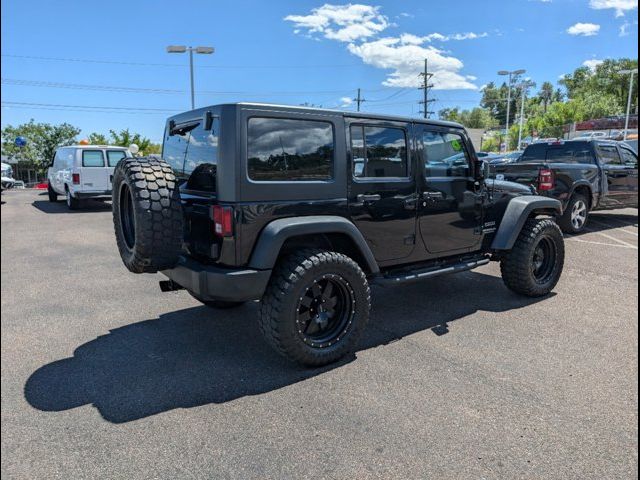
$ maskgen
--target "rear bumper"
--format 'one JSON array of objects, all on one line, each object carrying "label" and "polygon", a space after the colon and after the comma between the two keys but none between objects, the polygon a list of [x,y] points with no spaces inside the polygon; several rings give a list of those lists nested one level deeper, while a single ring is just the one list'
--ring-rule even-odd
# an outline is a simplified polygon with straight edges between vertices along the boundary
[{"label": "rear bumper", "polygon": [[81,199],[101,197],[111,197],[113,191],[109,190],[101,190],[99,191],[79,191],[81,192],[76,191],[72,192],[74,197]]},{"label": "rear bumper", "polygon": [[160,272],[177,284],[192,292],[202,300],[246,301],[260,299],[265,290],[271,274],[271,270],[238,269],[229,269],[204,264],[187,257],[181,257],[177,266],[172,269]]}]

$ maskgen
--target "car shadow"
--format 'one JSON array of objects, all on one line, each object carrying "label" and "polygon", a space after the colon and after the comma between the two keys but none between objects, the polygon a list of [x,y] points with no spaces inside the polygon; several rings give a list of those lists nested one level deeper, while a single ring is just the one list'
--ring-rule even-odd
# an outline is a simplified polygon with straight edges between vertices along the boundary
[{"label": "car shadow", "polygon": [[638,216],[636,215],[621,213],[616,213],[600,211],[590,213],[585,230],[577,234],[571,234],[571,236],[578,236],[595,232],[603,232],[614,229],[626,227],[637,227],[638,223]]},{"label": "car shadow", "polygon": [[111,201],[102,201],[90,199],[82,201],[80,208],[77,210],[70,210],[64,201],[50,202],[47,200],[36,200],[32,202],[32,206],[45,213],[50,214],[71,214],[86,213],[106,211],[111,211]]},{"label": "car shadow", "polygon": [[[38,410],[58,412],[89,404],[94,405],[105,420],[114,423],[124,423],[175,409],[227,402],[241,397],[266,393],[316,376],[350,362],[355,356],[323,368],[308,369],[292,364],[272,351],[261,337],[256,322],[259,304],[253,301],[233,310],[216,310],[200,306],[163,314],[158,318],[125,325],[76,348],[73,356],[44,365],[32,374],[25,384],[24,395],[29,404]],[[360,343],[359,351],[387,344],[417,332],[432,329],[436,343],[439,336],[448,333],[450,323],[478,311],[502,312],[525,307],[541,300],[517,296],[505,288],[500,278],[476,272],[426,280],[422,283],[386,288],[375,288],[371,320]]]}]

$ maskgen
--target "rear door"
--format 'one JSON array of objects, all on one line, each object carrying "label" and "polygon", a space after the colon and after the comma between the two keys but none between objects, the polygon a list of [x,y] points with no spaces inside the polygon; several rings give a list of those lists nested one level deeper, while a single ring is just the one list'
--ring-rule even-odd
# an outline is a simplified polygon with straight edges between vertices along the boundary
[{"label": "rear door", "polygon": [[455,253],[474,250],[479,247],[482,237],[481,220],[481,203],[476,192],[473,163],[470,144],[461,130],[427,125],[419,125],[417,134],[422,154],[423,171],[419,190],[420,198],[418,214],[420,235],[428,252],[432,254],[447,252]]},{"label": "rear door", "polygon": [[105,173],[107,181],[107,189],[111,191],[112,187],[113,175],[114,169],[118,162],[127,156],[128,156],[128,152],[124,150],[112,150],[108,149],[104,152],[106,152],[107,162],[106,169]]},{"label": "rear door", "polygon": [[[601,204],[609,208],[623,207],[631,201],[632,193],[629,188],[630,179],[633,175],[634,169],[625,165],[619,152],[617,147],[612,144],[596,144],[596,151],[601,164],[603,175],[603,181],[606,182],[607,193],[602,200]],[[637,167],[634,172],[637,183]]]},{"label": "rear door", "polygon": [[414,249],[416,238],[416,205],[417,193],[410,145],[412,140],[412,127],[411,123],[355,119],[346,119],[351,161],[349,175],[351,179],[348,195],[349,210],[351,218],[363,235],[378,262],[395,261],[408,257]]},{"label": "rear door", "polygon": [[628,206],[638,207],[638,158],[636,153],[631,149],[619,144],[618,147],[624,167],[628,174],[627,179],[628,197],[626,201]]},{"label": "rear door", "polygon": [[103,149],[82,149],[80,153],[81,155],[79,172],[80,174],[80,191],[104,191],[110,189],[109,184],[105,157]]}]

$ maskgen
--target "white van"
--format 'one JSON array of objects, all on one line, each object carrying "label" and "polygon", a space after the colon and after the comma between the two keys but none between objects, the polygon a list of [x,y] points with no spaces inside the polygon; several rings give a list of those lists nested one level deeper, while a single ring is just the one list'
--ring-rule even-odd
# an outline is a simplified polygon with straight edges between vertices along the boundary
[{"label": "white van", "polygon": [[123,158],[132,156],[128,148],[123,147],[99,145],[77,145],[58,148],[53,161],[48,170],[48,187],[49,201],[56,202],[59,194],[65,196],[67,205],[71,210],[79,208],[82,199],[111,197],[113,171],[117,163]]}]

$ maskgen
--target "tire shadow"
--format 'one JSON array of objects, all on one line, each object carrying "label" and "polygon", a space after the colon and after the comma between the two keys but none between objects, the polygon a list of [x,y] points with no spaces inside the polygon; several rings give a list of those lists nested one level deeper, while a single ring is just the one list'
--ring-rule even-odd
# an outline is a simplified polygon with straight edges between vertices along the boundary
[{"label": "tire shadow", "polygon": [[[356,355],[324,368],[307,369],[292,364],[272,351],[261,338],[255,319],[259,305],[253,302],[233,310],[219,311],[202,306],[166,313],[157,318],[126,325],[77,347],[72,356],[42,366],[29,377],[24,388],[24,395],[29,404],[38,410],[56,412],[92,404],[108,422],[124,423],[175,409],[228,402],[241,397],[266,393],[316,376],[352,361]],[[418,284],[388,288],[375,288],[370,322],[360,343],[358,351],[391,343],[419,331],[430,329],[434,332],[433,342],[437,342],[439,335],[447,334],[449,323],[479,311],[502,312],[522,308],[542,300],[517,296],[506,289],[500,278],[476,272],[430,279]]]},{"label": "tire shadow", "polygon": [[47,200],[36,200],[32,202],[32,206],[44,213],[49,214],[77,214],[108,211],[111,211],[111,201],[102,201],[90,199],[81,201],[83,202],[78,210],[70,210],[64,201],[50,202]]}]

